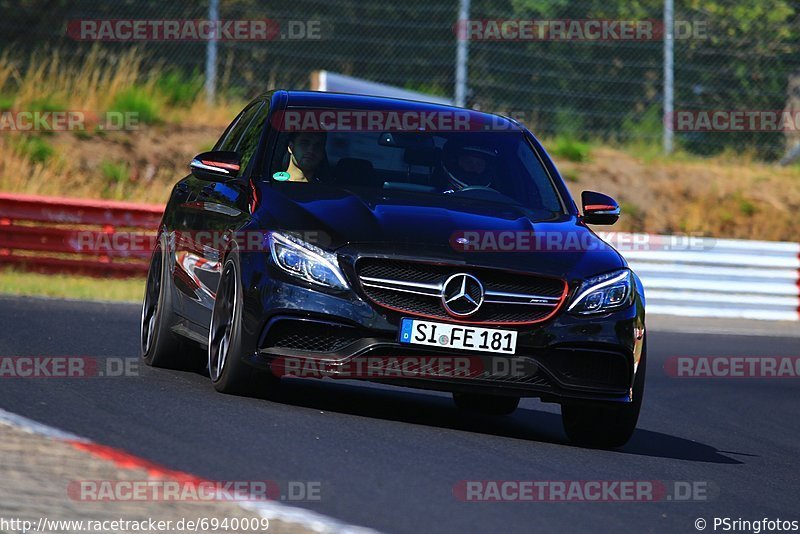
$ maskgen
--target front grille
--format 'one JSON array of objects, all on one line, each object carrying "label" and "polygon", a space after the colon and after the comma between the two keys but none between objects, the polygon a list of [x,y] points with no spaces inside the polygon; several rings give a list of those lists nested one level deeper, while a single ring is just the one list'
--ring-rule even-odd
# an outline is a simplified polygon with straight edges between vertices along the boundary
[{"label": "front grille", "polygon": [[[371,300],[382,307],[410,315],[461,322],[507,324],[538,322],[551,316],[562,303],[566,285],[564,281],[553,278],[464,265],[450,265],[367,257],[358,259],[355,267],[362,289]],[[459,273],[469,274],[478,279],[485,290],[485,300],[476,313],[468,316],[451,315],[445,308],[441,299],[442,287],[449,276]]]},{"label": "front grille", "polygon": [[273,323],[265,333],[259,348],[264,349],[287,349],[323,353],[335,352],[348,346],[362,338],[362,336],[356,329],[322,322],[285,319]]}]

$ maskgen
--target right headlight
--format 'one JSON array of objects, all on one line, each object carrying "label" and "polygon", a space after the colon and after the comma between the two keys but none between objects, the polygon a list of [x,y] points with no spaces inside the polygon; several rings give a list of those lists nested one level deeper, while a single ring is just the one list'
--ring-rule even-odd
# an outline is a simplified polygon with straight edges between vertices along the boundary
[{"label": "right headlight", "polygon": [[631,304],[633,292],[632,272],[628,268],[587,279],[581,285],[575,297],[569,306],[567,311],[583,315],[609,312],[626,307]]}]

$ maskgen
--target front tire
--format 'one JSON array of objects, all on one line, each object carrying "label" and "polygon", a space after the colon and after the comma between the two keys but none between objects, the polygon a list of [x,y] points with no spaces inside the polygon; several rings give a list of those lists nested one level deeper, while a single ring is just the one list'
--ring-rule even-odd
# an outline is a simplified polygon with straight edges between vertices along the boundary
[{"label": "front tire", "polygon": [[472,413],[478,413],[490,415],[508,415],[514,412],[518,406],[520,399],[519,397],[468,393],[459,393],[453,393],[453,400],[458,408],[464,411]]},{"label": "front tire", "polygon": [[628,404],[617,406],[607,406],[568,404],[562,405],[562,421],[566,432],[571,441],[580,445],[601,448],[609,448],[620,447],[627,443],[635,431],[639,416],[644,392],[646,364],[646,345],[643,350],[633,387],[633,401]]},{"label": "front tire", "polygon": [[217,391],[231,394],[248,395],[254,393],[259,378],[257,370],[245,364],[241,358],[243,353],[241,340],[243,299],[239,265],[232,255],[225,261],[217,290],[216,297],[209,329],[208,352],[208,369],[212,384]]}]

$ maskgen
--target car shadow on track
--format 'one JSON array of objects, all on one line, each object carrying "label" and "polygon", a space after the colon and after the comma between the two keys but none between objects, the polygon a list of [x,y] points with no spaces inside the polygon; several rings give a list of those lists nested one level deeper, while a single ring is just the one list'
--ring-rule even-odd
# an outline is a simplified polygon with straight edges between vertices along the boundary
[{"label": "car shadow on track", "polygon": [[[412,390],[364,386],[353,382],[292,379],[266,391],[259,398],[278,403],[352,415],[375,418],[534,441],[572,446],[563,432],[560,415],[520,407],[511,416],[499,417],[464,413],[456,408],[449,396]],[[712,446],[679,437],[639,428],[626,446],[613,451],[617,453],[721,464],[743,464],[744,462],[727,456]],[[750,455],[725,451],[731,454],[746,456]]]}]

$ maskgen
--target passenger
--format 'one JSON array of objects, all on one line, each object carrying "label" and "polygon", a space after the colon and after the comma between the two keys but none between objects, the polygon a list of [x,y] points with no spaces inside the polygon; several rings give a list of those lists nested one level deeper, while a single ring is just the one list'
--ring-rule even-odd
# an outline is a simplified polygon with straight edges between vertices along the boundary
[{"label": "passenger", "polygon": [[287,171],[290,177],[288,181],[297,182],[323,182],[327,166],[326,143],[327,136],[325,132],[299,132],[290,134],[287,150],[290,156]]}]

